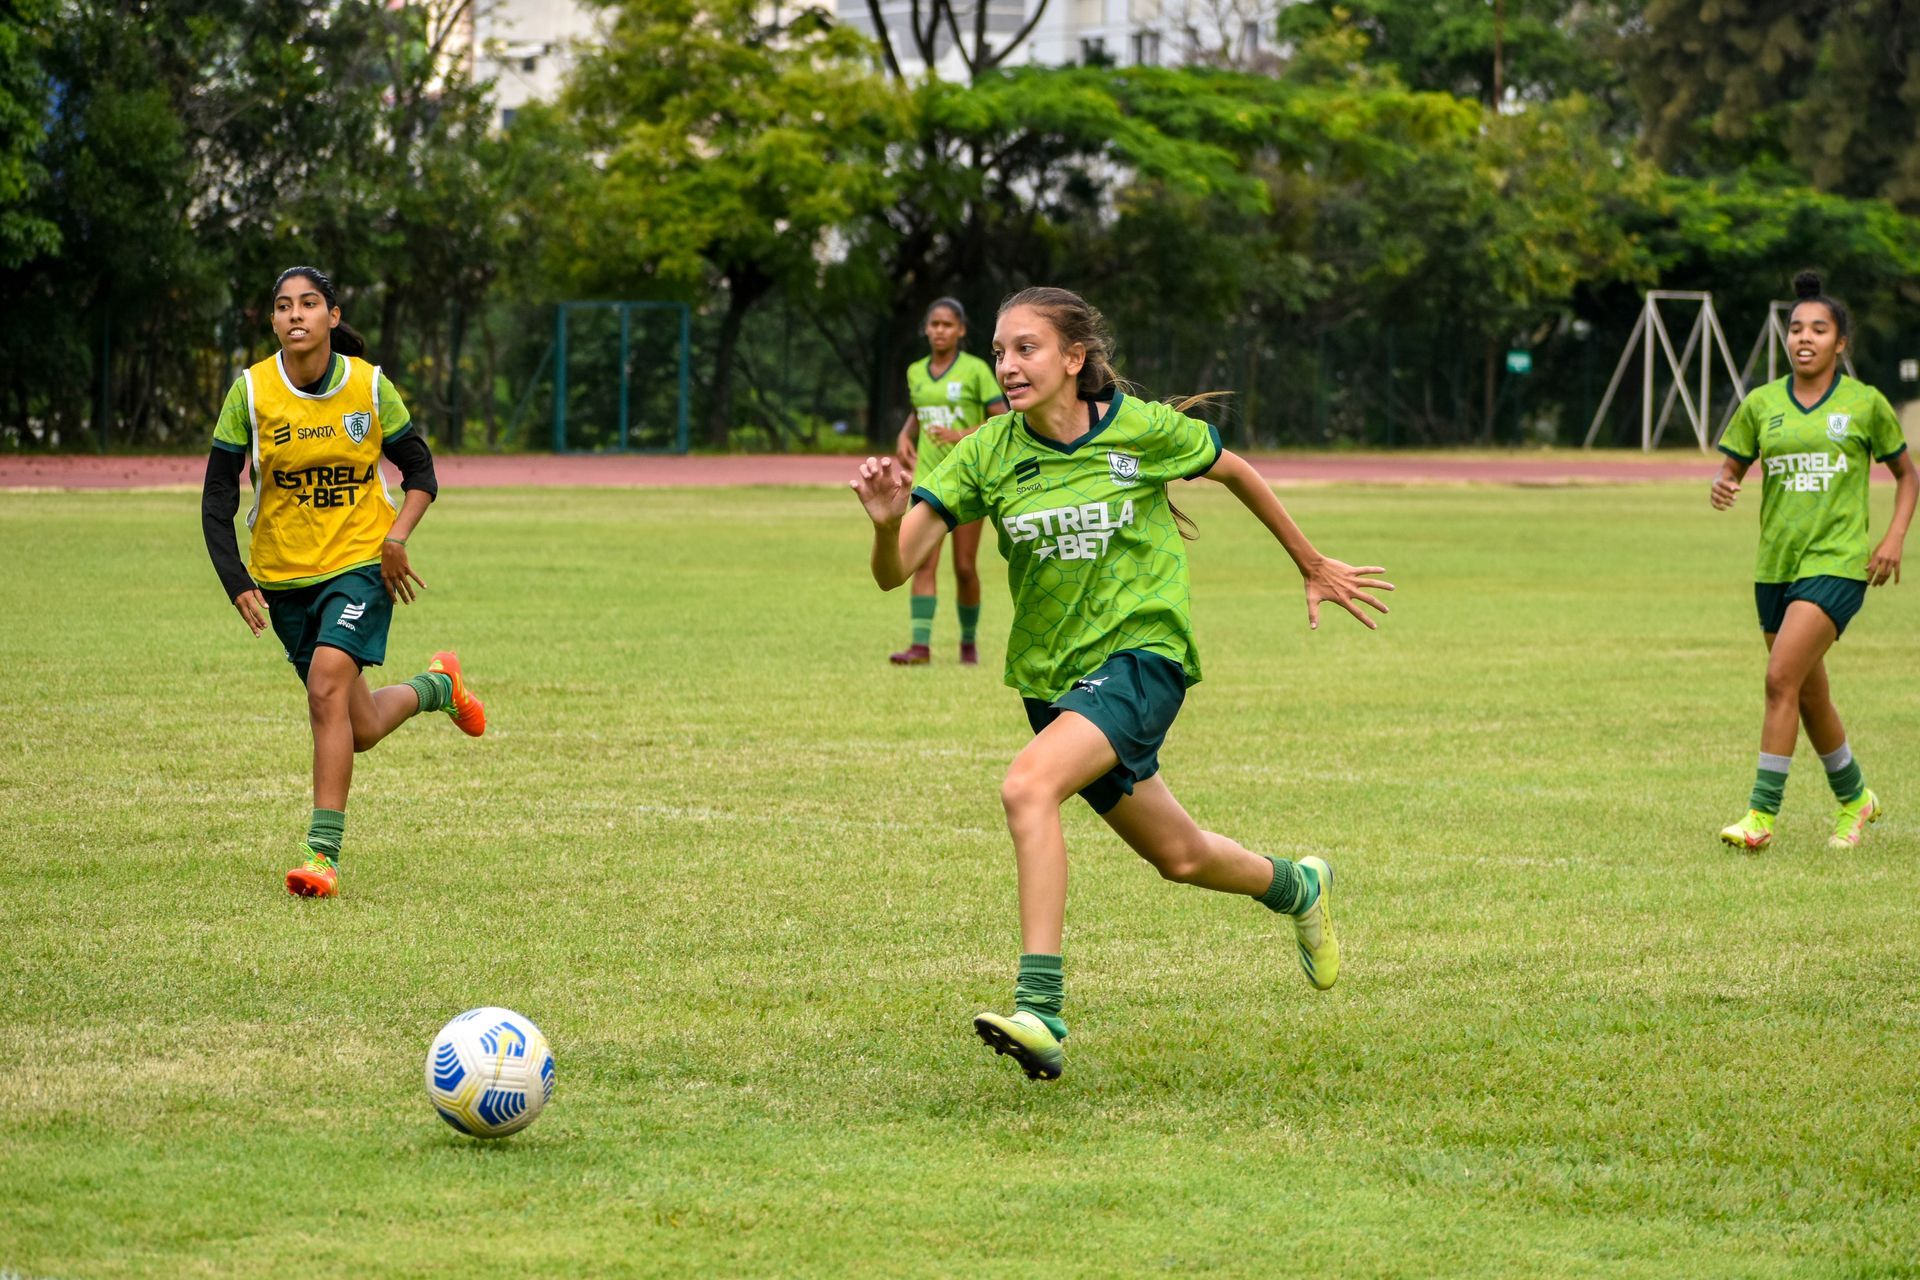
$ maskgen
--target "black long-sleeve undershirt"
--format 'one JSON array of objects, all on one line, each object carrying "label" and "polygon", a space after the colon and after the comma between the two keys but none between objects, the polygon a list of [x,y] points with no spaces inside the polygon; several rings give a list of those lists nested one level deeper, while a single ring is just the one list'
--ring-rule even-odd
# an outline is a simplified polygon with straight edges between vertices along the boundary
[{"label": "black long-sleeve undershirt", "polygon": [[[213,566],[229,601],[255,587],[239,554],[232,523],[240,500],[240,474],[246,463],[246,453],[215,444],[210,451],[204,482],[201,508],[203,535]],[[400,470],[402,491],[423,490],[431,499],[437,497],[437,479],[429,446],[418,431],[410,427],[382,446],[382,452]]]}]

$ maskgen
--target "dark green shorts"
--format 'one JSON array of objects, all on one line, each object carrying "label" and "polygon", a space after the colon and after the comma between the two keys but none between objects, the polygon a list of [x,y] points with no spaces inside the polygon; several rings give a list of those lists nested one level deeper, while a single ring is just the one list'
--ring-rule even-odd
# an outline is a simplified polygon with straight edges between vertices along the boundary
[{"label": "dark green shorts", "polygon": [[1837,635],[1843,634],[1850,620],[1862,608],[1867,590],[1866,581],[1822,575],[1802,578],[1790,583],[1755,583],[1755,596],[1761,630],[1767,634],[1777,634],[1782,624],[1789,604],[1798,600],[1806,600],[1819,606],[1833,621]]},{"label": "dark green shorts", "polygon": [[1185,698],[1185,673],[1180,665],[1154,653],[1132,650],[1117,653],[1051,703],[1033,699],[1023,699],[1030,724],[1037,735],[1063,711],[1072,711],[1085,717],[1103,732],[1118,757],[1117,766],[1078,793],[1097,813],[1105,814],[1134,790],[1135,783],[1151,778],[1159,769],[1158,752]]},{"label": "dark green shorts", "polygon": [[272,626],[302,682],[306,682],[316,646],[324,645],[345,651],[362,668],[383,664],[393,606],[377,566],[362,566],[309,586],[262,591],[268,603]]}]

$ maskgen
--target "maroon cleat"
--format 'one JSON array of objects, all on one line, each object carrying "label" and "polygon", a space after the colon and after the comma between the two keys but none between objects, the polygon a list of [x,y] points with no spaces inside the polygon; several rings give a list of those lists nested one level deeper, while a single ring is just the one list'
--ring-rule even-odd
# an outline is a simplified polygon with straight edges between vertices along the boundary
[{"label": "maroon cleat", "polygon": [[962,642],[960,646],[960,664],[966,666],[974,666],[979,664],[977,645],[971,642]]},{"label": "maroon cleat", "polygon": [[907,649],[890,655],[889,660],[892,664],[905,666],[929,664],[931,659],[929,646],[922,644],[913,644]]}]

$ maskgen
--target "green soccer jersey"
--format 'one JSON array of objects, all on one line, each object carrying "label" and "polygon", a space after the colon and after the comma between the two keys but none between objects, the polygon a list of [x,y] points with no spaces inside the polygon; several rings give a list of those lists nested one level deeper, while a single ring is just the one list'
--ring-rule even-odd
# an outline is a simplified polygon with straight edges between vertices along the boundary
[{"label": "green soccer jersey", "polygon": [[1895,458],[1906,448],[1900,425],[1885,397],[1877,389],[1839,374],[1825,396],[1805,409],[1793,397],[1791,376],[1758,387],[1744,399],[1718,443],[1721,451],[1744,463],[1761,462],[1761,534],[1755,572],[1756,583],[1786,583],[1807,577],[1825,575],[1865,581],[1871,549],[1868,537],[1868,488],[1871,463]]},{"label": "green soccer jersey", "polygon": [[988,363],[965,352],[957,352],[951,362],[936,374],[932,368],[932,355],[915,362],[908,369],[909,397],[920,428],[916,449],[915,483],[925,482],[953,447],[936,439],[927,429],[932,425],[962,431],[985,420],[988,406],[1004,398]]},{"label": "green soccer jersey", "polygon": [[950,527],[991,516],[1005,560],[1015,609],[1004,681],[1027,697],[1051,702],[1117,652],[1143,649],[1182,665],[1189,686],[1202,677],[1191,630],[1187,554],[1166,495],[1167,484],[1206,473],[1222,452],[1216,429],[1164,405],[1116,393],[1105,415],[1077,440],[1065,444],[1036,434],[1021,413],[998,415],[952,448],[944,462],[912,495],[936,509]]}]

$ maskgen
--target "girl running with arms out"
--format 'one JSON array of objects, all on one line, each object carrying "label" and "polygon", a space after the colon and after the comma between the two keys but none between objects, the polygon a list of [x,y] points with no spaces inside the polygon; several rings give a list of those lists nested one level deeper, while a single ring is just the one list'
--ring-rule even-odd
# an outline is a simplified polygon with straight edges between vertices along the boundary
[{"label": "girl running with arms out", "polygon": [[1360,604],[1387,612],[1371,590],[1392,590],[1377,567],[1354,568],[1317,552],[1250,464],[1222,448],[1217,431],[1172,406],[1142,401],[1117,388],[1105,323],[1088,303],[1066,290],[1039,288],[1015,293],[1001,306],[994,341],[996,372],[1013,408],[958,444],[938,471],[915,488],[889,459],[867,459],[852,484],[875,527],[871,566],[879,587],[890,590],[907,579],[948,527],[991,517],[1007,558],[1015,608],[1005,681],[1021,693],[1035,736],[1009,767],[1000,792],[1016,858],[1022,951],[1012,1016],[983,1012],[973,1021],[977,1034],[998,1053],[1011,1054],[1032,1079],[1057,1079],[1063,1065],[1063,971],[1060,963],[1068,867],[1059,807],[1077,791],[1139,855],[1170,880],[1248,897],[1294,920],[1300,962],[1312,986],[1326,990],[1337,980],[1339,951],[1330,910],[1332,870],[1319,856],[1294,863],[1257,854],[1194,823],[1159,776],[1157,752],[1200,666],[1189,623],[1189,567],[1168,484],[1204,475],[1225,485],[1278,540],[1303,575],[1310,624],[1317,627],[1321,603],[1332,602],[1374,628]]},{"label": "girl running with arms out", "polygon": [[[206,545],[228,599],[256,637],[270,624],[305,686],[313,741],[313,809],[299,864],[285,875],[288,892],[309,897],[335,896],[354,753],[370,750],[403,722],[422,711],[443,710],[471,737],[485,731],[484,707],[465,685],[455,653],[436,653],[426,672],[400,684],[371,690],[361,672],[383,662],[393,600],[411,604],[423,583],[410,565],[406,542],[438,491],[431,453],[390,381],[364,359],[365,343],[341,318],[333,283],[318,269],[298,266],[282,274],[273,287],[272,322],[281,350],[244,371],[228,393],[217,424],[203,489],[202,516]],[[251,460],[254,492],[248,562],[242,566],[233,533],[241,467]],[[378,467],[383,453],[401,470],[405,498],[397,513]]]},{"label": "girl running with arms out", "polygon": [[[966,333],[966,316],[961,302],[945,296],[930,304],[923,324],[931,354],[908,367],[908,388],[913,407],[900,433],[896,453],[917,484],[931,475],[953,446],[975,430],[988,416],[1005,411],[1006,402],[988,364],[961,349]],[[955,527],[951,537],[961,639],[960,660],[963,665],[977,664],[976,633],[982,597],[976,562],[981,533],[978,520]],[[889,656],[899,666],[929,663],[933,620],[937,609],[938,543],[914,574],[910,598],[912,628],[909,648]]]},{"label": "girl running with arms out", "polygon": [[[1850,320],[1845,306],[1824,294],[1820,277],[1811,271],[1798,274],[1787,338],[1793,373],[1780,381],[1759,387],[1744,399],[1718,444],[1726,456],[1709,494],[1715,509],[1730,509],[1753,462],[1763,463],[1755,594],[1762,635],[1769,649],[1758,766],[1747,815],[1721,832],[1723,842],[1756,851],[1770,843],[1800,725],[1804,726],[1839,804],[1829,847],[1856,847],[1885,806],[1865,784],[1831,697],[1823,658],[1864,602],[1867,587],[1898,581],[1903,544],[1920,492],[1920,480],[1893,411],[1881,392],[1841,373],[1838,360],[1849,344]],[[1868,541],[1869,470],[1874,461],[1884,463],[1898,480],[1894,516],[1879,544]]]}]

